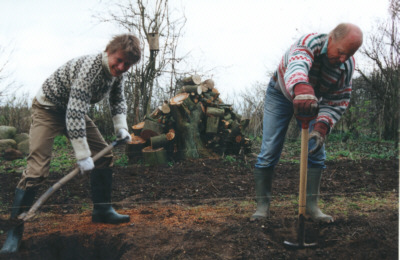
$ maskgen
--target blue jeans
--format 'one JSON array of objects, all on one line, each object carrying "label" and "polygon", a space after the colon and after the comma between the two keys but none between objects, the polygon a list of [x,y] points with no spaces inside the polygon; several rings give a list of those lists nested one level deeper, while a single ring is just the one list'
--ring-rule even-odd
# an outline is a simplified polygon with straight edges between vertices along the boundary
[{"label": "blue jeans", "polygon": [[[260,154],[258,156],[257,162],[255,166],[257,168],[262,168],[275,167],[280,158],[288,126],[293,115],[293,106],[292,102],[285,98],[281,91],[274,88],[275,82],[271,77],[267,90],[264,105],[263,128],[263,136]],[[324,162],[326,158],[325,145],[316,153],[308,156],[308,168],[326,168]],[[309,150],[315,147],[315,140],[309,140]],[[309,131],[312,131],[315,120],[310,122]],[[299,120],[297,120],[299,128],[301,128],[301,124]]]}]

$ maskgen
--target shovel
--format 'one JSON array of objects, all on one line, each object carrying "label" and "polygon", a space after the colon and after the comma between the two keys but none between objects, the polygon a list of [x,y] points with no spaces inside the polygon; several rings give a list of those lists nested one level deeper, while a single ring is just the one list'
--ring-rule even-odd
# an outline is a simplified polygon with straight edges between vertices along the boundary
[{"label": "shovel", "polygon": [[299,197],[298,233],[297,242],[284,241],[284,245],[296,249],[300,249],[314,247],[318,244],[316,243],[305,243],[305,225],[306,203],[307,165],[308,153],[308,134],[309,122],[315,118],[301,117],[296,117],[302,122],[301,141],[301,147],[300,170]]},{"label": "shovel", "polygon": [[[77,167],[54,184],[35,202],[28,212],[23,212],[16,218],[5,220],[0,220],[0,227],[4,227],[10,229],[19,225],[25,222],[30,219],[36,215],[36,211],[45,203],[50,196],[77,175],[80,171],[79,167]],[[120,139],[113,142],[94,156],[92,158],[94,162],[101,158],[110,151],[116,146],[125,142],[128,139]]]}]

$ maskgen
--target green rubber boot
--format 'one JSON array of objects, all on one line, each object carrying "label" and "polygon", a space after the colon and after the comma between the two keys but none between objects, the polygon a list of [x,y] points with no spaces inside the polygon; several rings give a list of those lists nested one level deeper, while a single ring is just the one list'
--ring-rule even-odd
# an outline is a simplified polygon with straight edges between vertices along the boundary
[{"label": "green rubber boot", "polygon": [[306,207],[306,213],[313,221],[330,223],[335,221],[332,216],[324,214],[318,207],[318,202],[320,191],[320,183],[322,172],[322,168],[309,168],[307,176],[307,184]]},{"label": "green rubber boot", "polygon": [[[17,188],[15,191],[15,195],[10,217],[10,219],[16,218],[24,211],[29,210],[33,203],[35,196],[35,190],[23,190]],[[18,251],[20,245],[24,230],[24,225],[23,223],[7,231],[7,237],[0,252],[1,254],[14,253]]]},{"label": "green rubber boot", "polygon": [[112,170],[109,168],[105,169],[96,169],[91,172],[91,180],[92,200],[94,205],[92,215],[92,222],[99,223],[104,223],[115,224],[126,223],[130,221],[130,216],[118,214],[113,208],[111,204],[112,180]]},{"label": "green rubber boot", "polygon": [[272,183],[273,175],[273,170],[270,166],[270,168],[254,168],[255,186],[256,196],[257,208],[255,213],[251,216],[250,221],[254,221],[259,219],[263,219],[269,217],[269,211],[271,196]]}]

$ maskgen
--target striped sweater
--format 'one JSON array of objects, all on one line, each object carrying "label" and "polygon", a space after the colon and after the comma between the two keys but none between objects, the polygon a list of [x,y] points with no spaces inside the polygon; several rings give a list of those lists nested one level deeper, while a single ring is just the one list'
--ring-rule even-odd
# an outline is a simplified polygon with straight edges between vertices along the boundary
[{"label": "striped sweater", "polygon": [[123,77],[112,77],[108,65],[108,57],[106,53],[100,53],[96,55],[88,55],[73,59],[69,61],[58,69],[43,83],[42,87],[37,94],[36,98],[41,105],[55,106],[62,111],[65,111],[66,119],[66,127],[68,136],[71,141],[77,161],[92,156],[86,138],[86,129],[85,116],[91,104],[97,103],[109,96],[110,108],[115,132],[122,128],[128,130],[126,119],[126,105],[123,88]]},{"label": "striped sweater", "polygon": [[274,75],[278,82],[277,84],[286,98],[292,101],[294,97],[294,86],[299,83],[307,83],[311,84],[319,101],[319,105],[320,109],[316,121],[326,123],[331,129],[341,117],[349,105],[352,88],[352,76],[354,72],[355,64],[355,59],[351,57],[338,67],[334,67],[329,64],[327,57],[327,49],[329,36],[326,34],[318,34],[314,33],[303,36],[290,47],[288,51],[284,54]]}]

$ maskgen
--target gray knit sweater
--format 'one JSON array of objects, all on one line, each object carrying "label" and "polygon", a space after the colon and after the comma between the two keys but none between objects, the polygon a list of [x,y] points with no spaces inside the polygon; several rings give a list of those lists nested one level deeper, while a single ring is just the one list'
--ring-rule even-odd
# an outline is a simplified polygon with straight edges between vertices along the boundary
[{"label": "gray knit sweater", "polygon": [[66,112],[66,127],[68,136],[71,141],[77,160],[80,160],[92,156],[86,138],[86,131],[85,116],[91,104],[97,103],[106,97],[109,96],[110,108],[115,132],[122,128],[128,130],[126,119],[126,104],[123,89],[123,76],[117,77],[112,77],[108,65],[108,58],[106,53],[102,53],[95,55],[88,55],[73,59],[69,61],[54,72],[44,83],[36,96],[39,103],[49,106],[54,106]]}]

